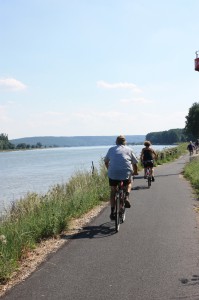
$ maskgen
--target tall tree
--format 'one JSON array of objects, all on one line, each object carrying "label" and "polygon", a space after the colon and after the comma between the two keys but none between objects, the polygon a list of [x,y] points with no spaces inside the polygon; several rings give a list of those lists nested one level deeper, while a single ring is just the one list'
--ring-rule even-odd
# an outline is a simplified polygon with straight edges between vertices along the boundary
[{"label": "tall tree", "polygon": [[8,135],[3,133],[1,133],[0,136],[0,150],[14,149],[14,145],[10,143],[8,139]]},{"label": "tall tree", "polygon": [[185,127],[186,133],[192,136],[194,137],[192,138],[198,139],[199,137],[199,103],[196,102],[190,107],[188,115],[186,117]]}]

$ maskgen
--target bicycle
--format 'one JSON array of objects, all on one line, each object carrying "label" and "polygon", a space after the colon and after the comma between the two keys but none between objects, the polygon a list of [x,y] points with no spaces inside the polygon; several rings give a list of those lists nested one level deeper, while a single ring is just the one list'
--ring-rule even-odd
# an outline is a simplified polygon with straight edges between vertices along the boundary
[{"label": "bicycle", "polygon": [[124,223],[126,215],[125,203],[126,193],[126,186],[124,186],[123,181],[120,181],[117,186],[116,190],[115,199],[115,228],[116,232],[118,232],[120,227],[120,224],[123,223]]},{"label": "bicycle", "polygon": [[192,156],[193,154],[193,149],[189,150],[189,155]]},{"label": "bicycle", "polygon": [[152,180],[153,176],[152,178],[152,172],[153,160],[149,160],[147,161],[142,162],[142,164],[145,170],[145,173],[144,178],[147,179],[148,187],[149,189],[151,186],[151,182],[155,180]]},{"label": "bicycle", "polygon": [[152,178],[152,171],[151,167],[147,166],[146,171],[146,177],[148,184],[148,188],[152,187],[151,186]]}]

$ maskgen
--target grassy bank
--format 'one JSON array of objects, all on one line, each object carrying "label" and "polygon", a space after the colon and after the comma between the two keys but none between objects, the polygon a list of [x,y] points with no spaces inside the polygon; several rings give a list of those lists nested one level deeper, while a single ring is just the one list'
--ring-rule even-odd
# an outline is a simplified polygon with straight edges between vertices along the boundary
[{"label": "grassy bank", "polygon": [[[6,282],[14,271],[16,271],[22,258],[25,258],[30,250],[35,248],[37,244],[43,239],[55,236],[61,233],[68,225],[72,218],[76,218],[87,212],[100,203],[109,199],[109,189],[107,175],[107,171],[102,161],[100,168],[93,174],[90,172],[77,172],[66,184],[54,186],[44,197],[34,193],[28,194],[25,198],[15,202],[0,222],[0,283]],[[158,153],[158,159],[157,164],[162,164],[174,160],[186,152],[186,143],[170,149],[165,149]],[[143,168],[139,165],[139,169]]]},{"label": "grassy bank", "polygon": [[187,178],[191,183],[196,193],[197,198],[199,199],[199,159],[195,159],[193,160],[185,166],[184,170],[184,174],[185,178]]},{"label": "grassy bank", "polygon": [[18,201],[13,204],[10,210],[1,221],[0,226],[0,283],[6,282],[6,281],[17,268],[22,258],[26,256],[29,250],[34,248],[42,239],[58,235],[63,229],[67,229],[68,224],[71,219],[78,217],[87,212],[102,201],[106,201],[109,197],[109,189],[107,177],[107,173],[103,165],[93,175],[89,172],[78,172],[71,178],[67,184],[59,185],[55,186],[44,196],[32,193],[28,195],[23,199]]}]

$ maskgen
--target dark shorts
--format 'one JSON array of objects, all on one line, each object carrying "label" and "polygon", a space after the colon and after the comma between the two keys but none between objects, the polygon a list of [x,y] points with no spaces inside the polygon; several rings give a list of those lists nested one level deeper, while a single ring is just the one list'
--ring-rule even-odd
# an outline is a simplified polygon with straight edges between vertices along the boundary
[{"label": "dark shorts", "polygon": [[[109,186],[117,186],[120,181],[121,183],[121,180],[112,180],[114,179],[109,178]],[[130,183],[131,183],[131,179],[126,179],[128,180],[122,180],[123,181],[123,185],[126,186]]]},{"label": "dark shorts", "polygon": [[150,167],[153,168],[154,167],[153,160],[148,160],[150,161],[143,161],[144,168]]}]

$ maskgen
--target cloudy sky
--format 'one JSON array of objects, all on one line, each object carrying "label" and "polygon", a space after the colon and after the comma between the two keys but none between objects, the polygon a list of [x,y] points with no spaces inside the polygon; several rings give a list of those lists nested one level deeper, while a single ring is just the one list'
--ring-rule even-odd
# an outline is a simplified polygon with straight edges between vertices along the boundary
[{"label": "cloudy sky", "polygon": [[172,128],[183,128],[185,124],[185,117],[193,103],[199,101],[199,72],[194,71],[195,51],[199,50],[199,25],[198,18],[199,0],[61,0],[16,0],[8,1],[0,0],[0,123],[1,133],[6,133],[10,139],[35,136],[64,136],[136,134],[145,134],[152,131],[168,130]]}]

